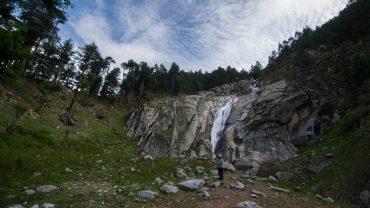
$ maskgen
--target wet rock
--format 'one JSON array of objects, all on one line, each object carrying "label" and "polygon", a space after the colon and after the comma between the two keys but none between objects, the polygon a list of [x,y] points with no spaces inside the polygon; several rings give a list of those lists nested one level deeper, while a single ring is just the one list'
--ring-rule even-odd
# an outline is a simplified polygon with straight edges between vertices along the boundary
[{"label": "wet rock", "polygon": [[37,186],[36,190],[39,192],[41,192],[45,193],[54,191],[58,189],[59,188],[53,185],[39,185],[41,186]]},{"label": "wet rock", "polygon": [[191,179],[193,180],[188,180],[181,182],[178,184],[180,188],[187,190],[198,190],[202,187],[204,186],[205,182],[203,179]]},{"label": "wet rock", "polygon": [[290,172],[280,172],[280,171],[276,173],[275,172],[275,176],[280,180],[287,181],[291,180],[294,176],[294,174]]},{"label": "wet rock", "polygon": [[242,183],[238,181],[230,185],[230,188],[241,190],[243,190],[245,187],[246,186]]},{"label": "wet rock", "polygon": [[263,208],[254,202],[248,201],[244,201],[246,202],[241,202],[233,206],[233,208]]},{"label": "wet rock", "polygon": [[137,194],[138,198],[143,199],[154,199],[157,194],[158,193],[148,190],[142,190],[144,191],[139,191]]},{"label": "wet rock", "polygon": [[160,189],[161,191],[167,194],[174,194],[178,192],[179,191],[178,187],[168,184],[164,184]]}]

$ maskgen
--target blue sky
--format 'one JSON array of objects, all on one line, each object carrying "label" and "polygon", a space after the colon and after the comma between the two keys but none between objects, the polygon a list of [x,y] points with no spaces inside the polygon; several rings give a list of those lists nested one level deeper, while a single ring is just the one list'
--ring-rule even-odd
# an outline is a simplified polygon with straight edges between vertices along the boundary
[{"label": "blue sky", "polygon": [[71,38],[78,47],[88,43],[95,42],[104,56],[112,56],[118,64],[131,59],[138,61],[145,61],[152,65],[156,63],[163,63],[167,67],[173,62],[178,63],[183,70],[196,70],[200,69],[210,71],[220,66],[225,67],[231,65],[239,69],[243,68],[247,69],[258,60],[263,64],[266,64],[268,57],[277,47],[279,43],[294,35],[295,31],[300,31],[306,26],[315,27],[321,25],[339,13],[345,7],[348,0],[75,0],[74,8],[68,11],[69,19],[67,23],[61,26],[61,35],[63,39]]}]

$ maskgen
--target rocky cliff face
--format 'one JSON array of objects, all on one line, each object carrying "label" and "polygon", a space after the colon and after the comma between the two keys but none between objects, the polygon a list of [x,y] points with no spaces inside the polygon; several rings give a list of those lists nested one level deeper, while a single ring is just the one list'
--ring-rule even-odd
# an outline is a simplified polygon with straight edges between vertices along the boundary
[{"label": "rocky cliff face", "polygon": [[[215,154],[222,154],[226,160],[233,162],[237,168],[254,172],[258,169],[260,163],[269,160],[286,160],[296,155],[296,145],[303,145],[310,144],[323,134],[331,122],[337,120],[337,115],[330,104],[318,96],[316,92],[307,89],[294,83],[290,83],[284,80],[269,84],[257,84],[254,80],[249,80],[221,86],[206,92],[201,92],[196,95],[183,96],[175,98],[169,98],[150,102],[143,107],[133,110],[126,125],[127,135],[138,139],[139,152],[154,156],[191,157],[201,157],[212,158],[212,152],[211,133],[216,112],[230,100],[234,98],[239,98],[232,105],[230,114],[226,121],[225,128],[221,130],[220,139],[215,147]],[[255,84],[260,85],[258,92],[251,92]]]}]

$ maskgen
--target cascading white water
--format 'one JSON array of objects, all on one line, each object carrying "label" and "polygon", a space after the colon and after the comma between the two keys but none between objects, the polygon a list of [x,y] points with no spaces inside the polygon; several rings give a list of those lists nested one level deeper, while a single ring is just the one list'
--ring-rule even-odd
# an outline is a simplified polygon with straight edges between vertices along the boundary
[{"label": "cascading white water", "polygon": [[234,98],[236,99],[231,99],[223,106],[216,111],[216,113],[213,124],[211,132],[211,136],[212,152],[214,156],[215,152],[216,146],[220,139],[224,131],[226,121],[228,118],[230,114],[232,105],[233,103],[237,102],[238,98]]}]

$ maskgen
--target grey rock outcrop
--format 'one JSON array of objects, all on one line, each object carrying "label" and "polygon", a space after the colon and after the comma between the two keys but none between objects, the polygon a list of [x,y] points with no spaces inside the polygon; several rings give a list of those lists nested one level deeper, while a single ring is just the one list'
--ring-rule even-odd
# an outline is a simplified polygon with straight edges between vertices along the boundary
[{"label": "grey rock outcrop", "polygon": [[273,160],[286,160],[296,156],[297,149],[295,145],[301,145],[310,144],[323,134],[330,124],[336,120],[337,114],[331,107],[328,101],[317,92],[302,85],[283,80],[273,83],[267,83],[259,84],[259,90],[254,87],[257,82],[252,80],[244,81],[220,86],[208,91],[200,92],[195,95],[190,95],[173,98],[167,98],[153,101],[131,111],[130,116],[125,126],[128,137],[139,138],[138,145],[139,152],[152,155],[154,158],[159,156],[213,158],[211,133],[217,110],[233,98],[237,98],[231,106],[231,113],[227,119],[221,136],[215,147],[215,154],[222,154],[225,161],[233,162],[234,166],[252,175],[257,172],[261,163]]}]

